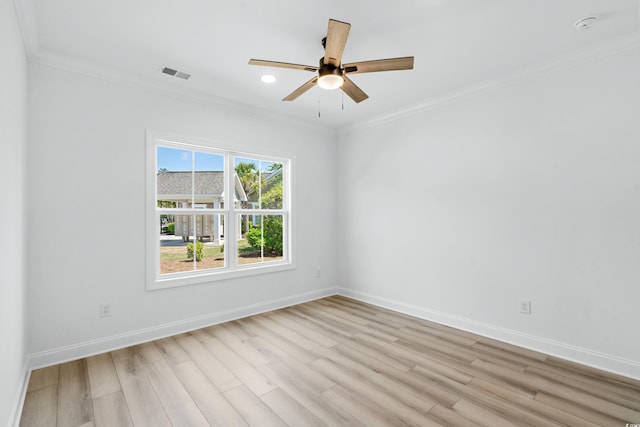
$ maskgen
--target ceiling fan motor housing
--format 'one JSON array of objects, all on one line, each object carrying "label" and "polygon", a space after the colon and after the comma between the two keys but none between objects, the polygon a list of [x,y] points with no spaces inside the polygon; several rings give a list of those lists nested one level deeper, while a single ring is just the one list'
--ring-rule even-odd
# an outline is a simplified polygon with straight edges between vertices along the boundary
[{"label": "ceiling fan motor housing", "polygon": [[338,75],[342,75],[344,70],[343,69],[341,65],[341,63],[339,67],[334,66],[330,64],[325,64],[324,59],[324,57],[321,57],[319,61],[319,76],[327,75],[331,74]]}]

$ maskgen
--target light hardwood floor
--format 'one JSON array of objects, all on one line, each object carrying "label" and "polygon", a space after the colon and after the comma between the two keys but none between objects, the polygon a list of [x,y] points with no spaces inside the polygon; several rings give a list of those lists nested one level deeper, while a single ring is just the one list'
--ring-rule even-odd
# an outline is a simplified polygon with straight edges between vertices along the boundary
[{"label": "light hardwood floor", "polygon": [[331,297],[214,326],[160,340],[34,371],[31,377],[20,426],[153,426],[405,426],[455,425],[516,426],[621,426],[640,422],[640,382],[560,360],[556,358],[338,296]]}]

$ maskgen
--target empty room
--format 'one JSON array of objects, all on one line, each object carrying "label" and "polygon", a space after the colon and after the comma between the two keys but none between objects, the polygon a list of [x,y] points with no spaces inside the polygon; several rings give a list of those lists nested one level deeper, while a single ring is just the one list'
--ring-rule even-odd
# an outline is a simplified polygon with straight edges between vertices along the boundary
[{"label": "empty room", "polygon": [[0,425],[17,426],[633,426],[640,425],[640,6],[639,0],[401,0],[393,2],[281,0],[95,1],[0,0],[0,54],[4,73],[0,87],[0,196],[3,200],[0,305]]}]

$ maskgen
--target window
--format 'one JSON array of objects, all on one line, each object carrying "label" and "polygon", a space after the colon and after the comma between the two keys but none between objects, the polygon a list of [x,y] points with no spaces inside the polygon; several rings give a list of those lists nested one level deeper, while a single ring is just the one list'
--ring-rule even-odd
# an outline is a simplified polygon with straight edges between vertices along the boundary
[{"label": "window", "polygon": [[259,154],[241,153],[175,138],[161,138],[149,131],[147,142],[147,167],[148,171],[147,200],[147,248],[148,289],[157,289],[275,271],[292,268],[290,177],[291,160]]}]

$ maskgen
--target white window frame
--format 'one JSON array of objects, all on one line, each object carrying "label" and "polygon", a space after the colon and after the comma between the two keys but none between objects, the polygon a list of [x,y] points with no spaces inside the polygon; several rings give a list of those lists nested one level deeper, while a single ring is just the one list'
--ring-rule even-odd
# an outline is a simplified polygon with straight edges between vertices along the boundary
[{"label": "white window frame", "polygon": [[[199,138],[185,137],[158,131],[147,130],[146,151],[146,243],[146,267],[147,273],[146,290],[155,290],[217,281],[294,269],[293,196],[293,155],[275,156],[269,154],[235,150],[226,144]],[[224,193],[225,197],[224,208],[216,209],[197,207],[185,210],[176,208],[164,209],[157,207],[157,146],[223,155],[225,163]],[[214,269],[162,274],[160,272],[160,216],[170,210],[173,215],[195,214],[224,215],[225,227],[225,266]],[[283,164],[283,208],[278,210],[270,209],[240,209],[235,206],[234,199],[235,192],[234,183],[234,157],[249,158]],[[283,215],[283,259],[279,260],[241,265],[237,264],[237,240],[229,237],[234,236],[238,226],[238,218],[242,215]]]}]

